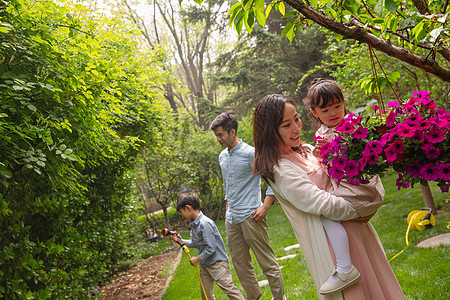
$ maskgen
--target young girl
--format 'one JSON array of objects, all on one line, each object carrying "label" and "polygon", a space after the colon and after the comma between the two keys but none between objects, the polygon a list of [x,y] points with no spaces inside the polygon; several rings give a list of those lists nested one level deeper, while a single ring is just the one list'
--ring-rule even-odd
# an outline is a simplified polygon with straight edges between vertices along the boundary
[{"label": "young girl", "polygon": [[[306,98],[304,100],[305,107],[309,110],[310,116],[316,124],[320,126],[316,133],[317,143],[313,153],[321,162],[321,158],[318,149],[327,141],[331,141],[337,134],[334,129],[349,112],[345,107],[345,101],[341,88],[335,81],[321,78],[316,78],[310,84]],[[381,205],[385,194],[383,186],[379,177],[375,176],[368,184],[363,184],[356,186],[350,184],[344,180],[337,184],[336,180],[331,180],[333,187],[330,191],[333,195],[342,197],[351,202],[354,207],[361,217],[365,217],[367,222],[374,215],[376,211]],[[321,292],[325,294],[329,291],[333,291],[342,286],[342,282],[338,275],[350,273],[352,269],[352,264],[349,251],[348,238],[345,230],[339,222],[332,221],[327,219],[322,216],[321,220],[329,238],[336,257],[336,270],[337,274],[332,274],[327,281],[321,288]]]},{"label": "young girl", "polygon": [[[312,153],[313,146],[304,144],[300,139],[302,123],[296,110],[296,102],[286,96],[274,94],[263,97],[256,107],[253,120],[253,137],[255,148],[255,157],[253,167],[254,174],[262,176],[270,185],[293,228],[317,290],[319,300],[336,300],[345,298],[347,300],[400,300],[405,298],[385,254],[379,238],[370,222],[359,222],[355,220],[359,215],[349,201],[327,192],[330,179],[317,159]],[[322,295],[319,291],[322,283],[326,282],[329,275],[335,266],[320,216],[333,220],[341,221],[348,235],[351,259],[355,266],[361,273],[361,281],[350,286],[346,283],[353,281],[357,276],[339,275],[346,281],[339,284],[338,291],[332,295]],[[348,288],[340,291],[347,284]]]}]

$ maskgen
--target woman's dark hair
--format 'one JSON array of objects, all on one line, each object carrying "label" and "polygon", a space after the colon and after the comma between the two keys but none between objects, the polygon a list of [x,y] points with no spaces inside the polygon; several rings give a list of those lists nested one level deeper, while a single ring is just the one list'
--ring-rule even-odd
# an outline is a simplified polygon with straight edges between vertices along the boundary
[{"label": "woman's dark hair", "polygon": [[210,129],[213,130],[221,126],[223,130],[228,132],[228,133],[233,129],[235,129],[235,133],[237,134],[238,126],[238,122],[236,118],[235,113],[235,112],[230,110],[225,112],[224,112],[215,118],[211,124]]},{"label": "woman's dark hair", "polygon": [[176,207],[177,211],[179,211],[187,205],[190,205],[193,209],[198,210],[200,209],[200,200],[198,196],[194,194],[181,194],[178,199]]},{"label": "woman's dark hair", "polygon": [[[256,107],[253,119],[253,138],[255,150],[255,156],[253,166],[253,171],[254,175],[259,175],[265,180],[269,179],[274,182],[274,166],[278,165],[281,155],[279,149],[279,145],[284,143],[284,142],[278,131],[278,129],[283,120],[284,112],[286,103],[291,103],[296,109],[297,105],[296,103],[292,98],[277,94],[272,94],[262,98]],[[301,145],[299,148],[293,148],[293,150],[304,154],[304,150]]]},{"label": "woman's dark hair", "polygon": [[[306,109],[308,109],[308,116],[312,119],[316,126],[320,126],[323,122],[318,118],[313,115],[310,110],[315,110],[315,107],[324,108],[335,103],[339,103],[344,101],[344,98],[342,90],[338,83],[330,79],[318,78],[313,79],[308,87],[307,94],[303,101]],[[349,112],[346,108],[344,113],[348,114]]]}]

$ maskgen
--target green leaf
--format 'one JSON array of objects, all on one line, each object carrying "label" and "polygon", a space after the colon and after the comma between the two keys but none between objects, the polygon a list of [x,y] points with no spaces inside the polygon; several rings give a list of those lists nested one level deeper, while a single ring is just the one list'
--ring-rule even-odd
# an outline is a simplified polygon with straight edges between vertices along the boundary
[{"label": "green leaf", "polygon": [[264,0],[255,0],[254,10],[259,11],[263,12],[264,10],[265,4]]},{"label": "green leaf", "polygon": [[274,5],[272,3],[268,5],[266,9],[265,14],[266,18],[268,17]]},{"label": "green leaf", "polygon": [[73,150],[71,149],[65,149],[64,151],[65,152],[63,153],[67,155],[73,153]]},{"label": "green leaf", "polygon": [[285,14],[285,6],[284,2],[278,2],[280,3],[276,4],[276,7],[280,13],[284,16]]},{"label": "green leaf", "polygon": [[265,27],[266,19],[266,17],[263,11],[257,10],[256,11],[256,18],[259,24],[263,27]]},{"label": "green leaf", "polygon": [[12,177],[12,172],[10,170],[6,170],[7,169],[3,170],[0,170],[0,174],[4,177],[8,178],[8,179]]},{"label": "green leaf", "polygon": [[284,18],[287,18],[298,15],[298,11],[291,11],[284,15]]},{"label": "green leaf", "polygon": [[254,19],[255,17],[253,9],[252,8],[249,12],[248,10],[244,19],[244,22],[247,32],[250,34],[252,31],[254,23]]},{"label": "green leaf", "polygon": [[296,28],[295,24],[294,27],[293,25],[289,31],[288,31],[286,35],[290,42],[292,43],[292,41],[296,34],[295,28]]},{"label": "green leaf", "polygon": [[241,6],[241,2],[238,2],[236,3],[230,7],[229,12],[228,10],[227,16],[233,13],[235,14],[239,11]]},{"label": "green leaf", "polygon": [[55,250],[59,253],[66,251],[65,250],[65,248],[61,245],[56,245]]},{"label": "green leaf", "polygon": [[359,8],[356,1],[354,0],[345,0],[344,3],[344,8],[351,12],[353,15],[357,15],[358,14],[358,10]]},{"label": "green leaf", "polygon": [[398,5],[394,0],[384,0],[385,6],[388,10],[389,12],[394,13],[396,12]]},{"label": "green leaf", "polygon": [[244,0],[243,3],[243,8],[245,11],[249,11],[252,6],[253,2],[253,0]]},{"label": "green leaf", "polygon": [[237,32],[240,34],[242,30],[242,28],[244,17],[245,14],[243,10],[240,10],[234,21],[234,24]]},{"label": "green leaf", "polygon": [[417,42],[421,40],[426,36],[428,24],[423,21],[425,20],[423,20],[413,28],[412,32]]},{"label": "green leaf", "polygon": [[241,10],[242,9],[240,5],[238,8],[234,10],[230,16],[229,21],[229,25],[232,26],[234,22],[237,15]]},{"label": "green leaf", "polygon": [[68,159],[72,161],[78,161],[78,157],[73,154],[71,154],[67,156]]},{"label": "green leaf", "polygon": [[281,36],[284,37],[289,31],[293,30],[292,28],[294,24],[294,19],[291,19],[286,25],[282,31]]}]

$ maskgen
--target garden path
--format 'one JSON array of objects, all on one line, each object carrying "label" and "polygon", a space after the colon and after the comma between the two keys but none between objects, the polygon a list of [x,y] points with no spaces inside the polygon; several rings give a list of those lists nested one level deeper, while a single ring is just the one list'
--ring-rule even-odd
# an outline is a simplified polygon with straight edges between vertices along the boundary
[{"label": "garden path", "polygon": [[[296,254],[291,254],[277,258],[277,261],[293,258],[298,255],[298,253]],[[293,244],[295,245],[288,246],[284,248],[284,251],[288,251],[292,249],[300,248],[299,244]],[[266,279],[265,279],[258,282],[259,286],[263,286],[268,284],[268,280]],[[281,267],[282,269],[282,266]]]}]

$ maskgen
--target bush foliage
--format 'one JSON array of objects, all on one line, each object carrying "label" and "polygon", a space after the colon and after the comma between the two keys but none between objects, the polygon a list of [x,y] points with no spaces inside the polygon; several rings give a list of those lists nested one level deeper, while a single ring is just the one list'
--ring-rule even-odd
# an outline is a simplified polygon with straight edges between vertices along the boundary
[{"label": "bush foliage", "polygon": [[106,18],[88,10],[84,6],[67,1],[52,1],[0,0],[0,136],[0,277],[0,298],[13,299],[46,299],[79,298],[85,296],[89,289],[113,271],[113,266],[127,255],[124,249],[127,218],[132,206],[132,177],[129,172],[144,140],[151,146],[152,136],[159,128],[164,110],[151,86],[157,85],[162,75],[160,61],[165,58],[160,51],[143,51],[137,43],[136,33],[128,31],[128,26],[114,17]]}]

